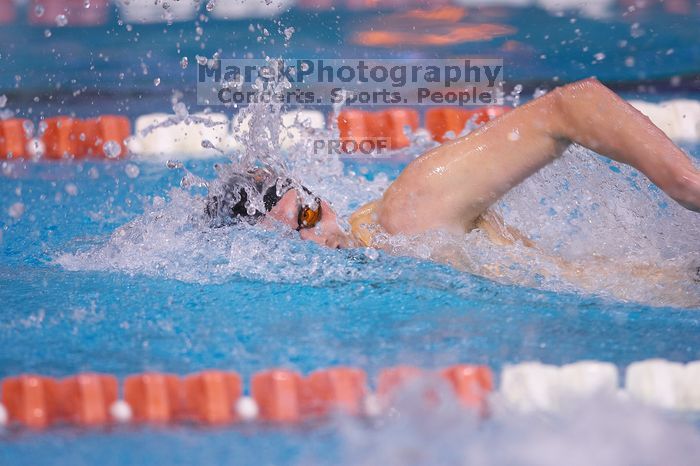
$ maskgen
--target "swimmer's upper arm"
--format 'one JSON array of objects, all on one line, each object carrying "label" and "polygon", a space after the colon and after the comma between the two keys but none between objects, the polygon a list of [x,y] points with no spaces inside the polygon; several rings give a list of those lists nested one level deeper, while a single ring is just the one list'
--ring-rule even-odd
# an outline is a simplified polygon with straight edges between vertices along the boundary
[{"label": "swimmer's upper arm", "polygon": [[495,119],[464,137],[437,147],[412,162],[386,191],[377,210],[380,223],[389,233],[416,233],[432,229],[438,229],[460,232],[471,229],[481,214],[508,191],[561,154],[569,141],[558,138],[560,133],[557,123],[559,93],[553,92]]}]

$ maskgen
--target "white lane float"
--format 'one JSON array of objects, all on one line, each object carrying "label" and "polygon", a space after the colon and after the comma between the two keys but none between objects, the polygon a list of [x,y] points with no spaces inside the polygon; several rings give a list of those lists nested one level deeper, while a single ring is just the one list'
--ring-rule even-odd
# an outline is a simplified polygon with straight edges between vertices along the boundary
[{"label": "white lane float", "polygon": [[189,116],[185,123],[180,123],[178,129],[183,132],[179,140],[178,148],[181,153],[204,157],[221,155],[227,151],[229,120],[225,114],[213,113],[197,113]]},{"label": "white lane float", "polygon": [[228,149],[228,131],[229,123],[227,115],[215,113],[200,113],[189,115],[183,120],[171,114],[155,113],[141,116],[137,119],[135,125],[135,134],[127,143],[131,153],[140,156],[162,156],[179,155],[195,157],[203,157],[219,155]]},{"label": "white lane float", "polygon": [[152,0],[115,0],[119,13],[120,18],[127,23],[153,23],[186,21],[194,19],[201,3],[199,0],[194,0],[164,1],[160,2]]},{"label": "white lane float", "polygon": [[559,371],[558,367],[537,362],[526,362],[520,364],[505,366],[501,374],[500,393],[509,405],[522,412],[543,411],[555,411],[558,404],[557,397],[559,378]]},{"label": "white lane float", "polygon": [[616,2],[615,0],[588,0],[584,1],[580,0],[537,0],[537,5],[546,10],[554,14],[561,14],[574,11],[579,13],[583,16],[590,18],[597,19],[608,17],[611,13]]},{"label": "white lane float", "polygon": [[604,395],[613,396],[617,393],[619,386],[619,375],[617,367],[610,363],[594,361],[582,361],[562,366],[559,373],[560,379],[560,390],[563,397],[588,397],[602,394]]},{"label": "white lane float", "polygon": [[[280,146],[283,149],[290,149],[304,140],[313,138],[319,132],[325,128],[325,115],[319,111],[300,109],[294,111],[286,112],[281,115],[281,127],[279,132]],[[236,114],[231,121],[231,134],[228,145],[229,149],[236,150],[242,150],[244,147],[244,142],[250,130],[250,124],[251,116],[248,112]]]},{"label": "white lane float", "polygon": [[455,4],[459,5],[475,7],[484,6],[501,6],[524,7],[529,6],[534,4],[536,0],[455,0]]},{"label": "white lane float", "polygon": [[696,361],[687,364],[685,367],[684,390],[684,406],[686,410],[700,412],[700,361]]},{"label": "white lane float", "polygon": [[628,393],[632,399],[648,405],[668,410],[681,411],[693,411],[700,410],[700,362],[694,362],[687,365],[660,359],[653,359],[634,363],[627,368],[625,386]]},{"label": "white lane float", "polygon": [[504,367],[501,377],[500,392],[504,400],[512,407],[522,412],[543,411],[553,412],[564,408],[567,404],[583,398],[589,398],[601,395],[612,397],[617,394],[619,383],[619,377],[617,369],[613,364],[595,361],[582,361],[560,367],[533,362],[529,362]]},{"label": "white lane float", "polygon": [[676,99],[662,102],[658,104],[644,101],[634,100],[628,102],[642,113],[651,119],[653,123],[666,133],[668,137],[675,141],[684,141],[693,142],[700,141],[700,101],[685,99]]},{"label": "white lane float", "polygon": [[267,18],[277,16],[286,12],[295,2],[295,0],[249,0],[245,1],[220,1],[215,3],[210,13],[214,18],[232,20],[238,19]]}]

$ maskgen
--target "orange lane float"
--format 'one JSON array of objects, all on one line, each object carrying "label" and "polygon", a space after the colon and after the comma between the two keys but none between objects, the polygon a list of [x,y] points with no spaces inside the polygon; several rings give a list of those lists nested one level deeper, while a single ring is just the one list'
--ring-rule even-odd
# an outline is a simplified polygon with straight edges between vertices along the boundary
[{"label": "orange lane float", "polygon": [[468,407],[478,409],[485,413],[486,410],[487,398],[490,392],[494,391],[493,375],[490,369],[485,366],[457,365],[442,370],[440,374],[444,379],[448,381],[456,396],[461,403]]},{"label": "orange lane float", "polygon": [[134,421],[146,423],[166,423],[178,420],[181,416],[182,411],[181,390],[181,380],[176,376],[168,374],[152,373],[146,373],[127,377],[124,383],[124,399],[131,406]]},{"label": "orange lane float", "polygon": [[413,366],[395,366],[397,367],[388,368],[381,371],[378,378],[377,393],[380,397],[386,398],[390,398],[397,390],[406,385],[417,380],[425,375],[424,370]]},{"label": "orange lane float", "polygon": [[6,409],[10,422],[18,422],[35,429],[42,429],[56,422],[60,417],[59,395],[58,382],[52,378],[34,375],[23,375],[5,379],[2,384],[2,402]]},{"label": "orange lane float", "polygon": [[60,159],[72,156],[78,158],[90,156],[113,158],[123,157],[127,152],[125,141],[130,135],[131,131],[130,121],[126,117],[110,115],[104,115],[93,119],[82,120],[63,116],[47,118],[44,122],[45,127],[41,138],[45,148],[45,157],[51,159]]},{"label": "orange lane float", "polygon": [[293,371],[281,369],[274,369],[256,373],[251,380],[251,393],[259,408],[259,416],[262,420],[285,423],[296,422],[302,419],[302,379],[300,375]]},{"label": "orange lane float", "polygon": [[29,24],[51,26],[91,26],[104,24],[108,18],[109,8],[109,4],[107,0],[53,0],[49,1],[43,0],[32,0],[27,10]]},{"label": "orange lane float", "polygon": [[16,16],[16,9],[14,0],[0,0],[0,24],[9,23],[15,20]]},{"label": "orange lane float", "polygon": [[344,109],[338,116],[338,127],[340,138],[344,140],[346,139],[358,141],[364,139],[373,137],[373,131],[368,127],[367,115],[369,112],[353,109]]},{"label": "orange lane float", "polygon": [[410,146],[410,141],[405,131],[413,132],[417,130],[419,125],[419,116],[417,110],[396,108],[378,112],[372,112],[353,109],[342,110],[338,116],[338,127],[341,140],[352,140],[359,144],[363,141],[374,140],[385,140],[388,144],[388,148],[394,150]]},{"label": "orange lane float", "polygon": [[45,148],[44,157],[51,159],[60,159],[72,155],[79,156],[79,144],[80,140],[77,134],[79,130],[77,120],[73,118],[64,116],[46,118],[43,123],[44,127],[42,138]]},{"label": "orange lane float", "polygon": [[27,119],[14,119],[0,120],[0,159],[11,158],[23,158],[29,156],[27,148],[28,139],[25,127],[28,123]]},{"label": "orange lane float", "polygon": [[433,21],[455,23],[467,16],[467,10],[462,7],[451,5],[444,6],[430,9],[414,9],[394,15],[396,19],[410,19],[426,21]]},{"label": "orange lane float", "polygon": [[[447,382],[456,397],[465,407],[477,409],[484,414],[487,412],[487,400],[489,393],[494,390],[493,376],[489,368],[484,366],[456,365],[440,371],[438,375]],[[419,368],[411,366],[399,366],[385,369],[379,374],[377,389],[377,393],[385,402],[390,402],[392,397],[397,391],[423,377],[431,376],[432,374]],[[437,394],[428,389],[425,394],[428,402],[438,402]]]},{"label": "orange lane float", "polygon": [[367,394],[366,375],[362,370],[354,368],[336,367],[313,372],[304,379],[304,412],[310,416],[324,416],[333,411],[341,411],[347,414],[356,415],[361,414],[363,400]]},{"label": "orange lane float", "polygon": [[480,125],[496,118],[510,110],[506,107],[500,107],[495,106],[489,107],[470,109],[450,107],[443,107],[431,108],[426,111],[425,120],[425,125],[435,141],[442,143],[446,140],[445,136],[451,131],[457,137],[464,129],[469,121],[476,125]]},{"label": "orange lane float", "polygon": [[94,119],[84,120],[85,140],[85,145],[83,150],[80,155],[85,156],[91,155],[110,158],[122,157],[127,154],[127,149],[125,141],[131,134],[131,126],[129,120],[125,117],[110,115],[103,115]]},{"label": "orange lane float", "polygon": [[233,407],[242,394],[242,382],[239,375],[231,372],[213,371],[207,371],[191,375],[184,379],[184,410],[188,418],[201,423],[214,425],[232,423],[236,418]]},{"label": "orange lane float", "polygon": [[352,41],[357,45],[372,47],[382,47],[386,48],[400,46],[445,46],[471,42],[485,41],[517,32],[514,28],[506,25],[493,23],[484,23],[480,24],[445,24],[439,27],[431,28],[429,32],[406,31],[399,28],[383,29],[369,29],[355,33]]},{"label": "orange lane float", "polygon": [[77,425],[88,426],[94,426],[107,424],[111,422],[109,411],[111,405],[117,400],[118,390],[118,383],[116,377],[98,374],[81,374],[62,380],[59,385],[59,392],[63,417],[69,422]]},{"label": "orange lane float", "polygon": [[394,150],[406,147],[410,145],[410,141],[405,132],[414,132],[418,129],[419,123],[419,116],[417,111],[408,109],[390,109],[382,112],[375,113],[370,121],[374,121],[376,125],[377,136],[388,139],[390,148]]}]

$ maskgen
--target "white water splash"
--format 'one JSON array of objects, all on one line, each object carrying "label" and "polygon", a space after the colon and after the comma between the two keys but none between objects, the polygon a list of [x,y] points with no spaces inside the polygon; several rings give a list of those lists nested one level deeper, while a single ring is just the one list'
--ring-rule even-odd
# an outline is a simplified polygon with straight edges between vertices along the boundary
[{"label": "white water splash", "polygon": [[[433,398],[427,401],[423,391],[409,390],[398,402],[394,411],[373,425],[348,418],[338,418],[337,423],[340,433],[342,465],[376,465],[396,466],[408,464],[414,465],[545,466],[616,466],[633,464],[651,466],[679,465],[694,465],[700,453],[700,433],[689,424],[662,413],[628,402],[597,397],[573,403],[565,412],[547,415],[539,414],[522,415],[508,410],[497,402],[492,404],[493,415],[485,420],[480,420],[472,413],[465,410],[444,391],[440,393],[441,402],[436,404]],[[326,464],[324,459],[304,459],[309,464]]]},{"label": "white water splash", "polygon": [[688,307],[700,307],[700,276],[700,215],[682,208],[652,185],[643,175],[628,167],[606,161],[589,150],[573,145],[562,157],[508,193],[491,211],[504,219],[505,224],[516,228],[537,244],[537,250],[518,243],[511,246],[496,246],[479,230],[460,236],[434,233],[409,237],[384,238],[384,247],[395,253],[446,262],[456,267],[509,284],[515,284],[561,292],[584,292],[633,302]]},{"label": "white water splash", "polygon": [[[700,260],[700,216],[680,208],[633,169],[604,161],[593,152],[574,146],[564,156],[511,191],[492,211],[533,240],[538,246],[537,250],[519,245],[495,247],[479,229],[459,237],[437,233],[384,239],[384,248],[396,254],[446,262],[460,269],[507,283],[557,291],[593,293],[625,300],[661,305],[700,306],[700,287],[697,276]],[[110,270],[167,277],[196,282],[221,282],[237,275],[269,281],[286,281],[318,284],[349,275],[358,276],[354,267],[346,265],[347,256],[301,243],[297,234],[270,224],[265,227],[240,226],[211,229],[203,217],[204,199],[174,188],[169,203],[160,207],[148,206],[145,213],[117,230],[104,245],[58,256],[57,262],[70,270]],[[347,218],[357,206],[380,197],[391,181],[379,173],[371,183],[361,176],[345,173],[343,163],[336,157],[313,153],[311,139],[301,138],[291,150],[282,152],[280,141],[284,133],[281,105],[258,103],[242,109],[238,121],[248,121],[234,136],[243,150],[227,154],[232,163],[217,167],[218,178],[204,181],[185,171],[181,188],[204,187],[215,193],[232,173],[262,166],[281,177],[290,177],[331,202],[341,218]],[[192,114],[174,97],[175,116],[159,124],[170,125],[189,120],[204,124],[220,124]],[[251,187],[249,191],[250,208],[262,205],[262,197]],[[284,82],[259,82],[258,91],[289,86]],[[315,133],[313,137],[334,137],[337,127],[325,133]],[[406,160],[418,155],[413,147],[403,153]]]}]

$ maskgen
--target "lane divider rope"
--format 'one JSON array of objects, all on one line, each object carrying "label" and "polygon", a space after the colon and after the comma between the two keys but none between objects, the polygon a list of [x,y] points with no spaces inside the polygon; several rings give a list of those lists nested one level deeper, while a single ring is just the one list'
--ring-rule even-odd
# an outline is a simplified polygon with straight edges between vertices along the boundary
[{"label": "lane divider rope", "polygon": [[601,395],[622,397],[670,411],[700,412],[700,361],[683,364],[657,359],[633,363],[627,369],[624,389],[620,389],[617,368],[608,362],[584,361],[559,367],[533,362],[505,366],[502,372],[500,390],[495,392],[493,372],[487,366],[457,365],[435,371],[409,366],[390,367],[379,372],[375,391],[370,390],[365,372],[359,368],[337,367],[317,370],[306,376],[289,369],[271,369],[255,373],[250,380],[250,395],[245,395],[242,377],[235,372],[210,370],[184,376],[151,372],[127,376],[121,385],[121,396],[117,378],[112,375],[85,373],[60,379],[38,375],[28,374],[5,378],[1,384],[0,426],[21,426],[37,429],[63,424],[85,427],[98,427],[113,424],[159,424],[188,423],[206,425],[225,425],[256,420],[274,424],[292,424],[326,417],[337,411],[353,416],[375,417],[392,409],[403,390],[418,386],[418,394],[430,403],[439,404],[441,395],[435,382],[444,386],[462,406],[481,417],[489,416],[490,402],[498,398],[515,411],[556,411],[572,400]]},{"label": "lane divider rope", "polygon": [[[36,132],[33,121],[19,118],[0,120],[0,159],[80,160],[84,158],[121,159],[128,155],[141,157],[164,156],[208,157],[220,155],[222,151],[242,150],[241,136],[249,130],[249,119],[236,114],[231,120],[223,113],[196,113],[184,119],[172,115],[156,113],[139,116],[135,121],[133,134],[130,120],[124,116],[106,115],[90,119],[81,119],[63,116],[51,117],[41,121]],[[409,147],[412,141],[411,135],[422,135],[440,144],[512,110],[508,107],[490,106],[470,108],[450,107],[430,107],[425,111],[422,128],[419,111],[409,108],[389,108],[378,112],[347,108],[334,117],[327,117],[317,110],[297,110],[282,114],[281,149],[290,149],[301,141],[317,138],[320,131],[328,127],[337,128],[341,141],[386,140],[391,151]],[[647,116],[674,141],[700,142],[700,101],[677,99],[656,104],[642,101],[629,102]],[[341,150],[348,152],[347,146],[341,144]],[[328,126],[325,121],[335,118]]]}]

